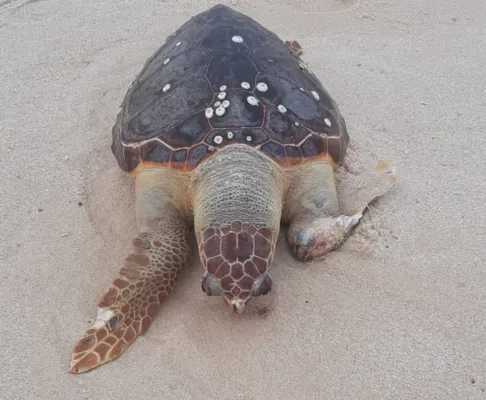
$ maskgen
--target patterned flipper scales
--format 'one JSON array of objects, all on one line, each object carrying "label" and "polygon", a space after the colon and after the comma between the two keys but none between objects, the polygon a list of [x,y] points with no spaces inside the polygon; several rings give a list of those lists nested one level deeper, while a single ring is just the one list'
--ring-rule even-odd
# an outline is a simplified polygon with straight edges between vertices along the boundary
[{"label": "patterned flipper scales", "polygon": [[103,296],[98,306],[98,318],[94,325],[86,331],[85,336],[77,342],[73,350],[70,373],[83,373],[119,357],[138,336],[145,333],[153,320],[164,298],[168,296],[174,288],[177,278],[188,260],[190,250],[188,244],[188,233],[184,226],[178,229],[170,229],[170,234],[166,231],[140,235],[134,241],[134,252],[125,259],[125,265],[120,270],[117,277]]}]

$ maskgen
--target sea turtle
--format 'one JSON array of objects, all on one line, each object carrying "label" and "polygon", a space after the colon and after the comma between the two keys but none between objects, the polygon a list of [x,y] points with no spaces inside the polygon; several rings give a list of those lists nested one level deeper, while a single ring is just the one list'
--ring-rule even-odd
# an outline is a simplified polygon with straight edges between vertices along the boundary
[{"label": "sea turtle", "polygon": [[127,91],[112,131],[112,151],[120,168],[135,178],[136,214],[139,235],[133,240],[134,250],[126,259],[116,278],[99,303],[97,320],[74,347],[70,372],[81,373],[117,358],[136,338],[147,330],[165,297],[173,290],[179,275],[188,262],[190,251],[190,231],[195,230],[200,259],[205,270],[201,289],[209,296],[221,296],[235,313],[242,313],[250,298],[270,293],[272,285],[269,269],[273,259],[281,222],[289,224],[287,239],[296,258],[302,261],[317,260],[341,245],[360,217],[339,215],[333,170],[343,161],[349,140],[345,122],[333,99],[299,57],[302,48],[294,41],[285,42],[254,20],[224,5],[217,5],[192,18],[178,29],[146,63]]}]

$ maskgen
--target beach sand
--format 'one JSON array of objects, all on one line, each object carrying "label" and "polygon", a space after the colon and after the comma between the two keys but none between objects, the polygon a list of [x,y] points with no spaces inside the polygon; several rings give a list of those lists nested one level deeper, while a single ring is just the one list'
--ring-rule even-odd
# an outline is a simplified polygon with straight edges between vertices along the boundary
[{"label": "beach sand", "polygon": [[68,374],[72,347],[95,318],[98,298],[109,287],[130,247],[135,231],[133,181],[118,168],[111,152],[111,128],[128,85],[151,54],[189,17],[214,5],[216,1],[13,0],[0,2],[0,296],[0,396],[1,400],[129,399],[486,399],[486,212],[486,138],[484,134],[486,103],[486,6],[483,1],[387,0],[240,0],[222,2],[256,19],[284,39],[297,39],[304,48],[303,58],[337,102],[347,124],[352,142],[346,163],[338,172],[339,191],[353,190],[380,160],[392,160],[397,170],[397,185],[369,208],[358,228],[345,245],[322,261],[302,265],[292,258],[282,231],[272,273],[274,288],[270,295],[253,300],[244,316],[234,315],[220,298],[208,297],[200,291],[201,264],[195,259],[147,332],[117,360],[83,375]]}]

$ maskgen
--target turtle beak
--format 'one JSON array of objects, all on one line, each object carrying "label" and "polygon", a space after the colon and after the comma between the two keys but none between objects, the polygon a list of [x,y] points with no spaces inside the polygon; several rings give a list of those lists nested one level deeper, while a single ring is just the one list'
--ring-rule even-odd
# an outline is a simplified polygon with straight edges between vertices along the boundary
[{"label": "turtle beak", "polygon": [[245,308],[245,303],[241,300],[232,300],[231,299],[230,304],[233,310],[236,314],[241,315],[243,312]]}]

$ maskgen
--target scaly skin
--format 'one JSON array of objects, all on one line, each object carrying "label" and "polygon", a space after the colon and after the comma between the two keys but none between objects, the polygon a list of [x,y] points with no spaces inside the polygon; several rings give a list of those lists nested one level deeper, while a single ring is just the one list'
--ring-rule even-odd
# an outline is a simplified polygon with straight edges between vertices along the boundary
[{"label": "scaly skin", "polygon": [[[203,291],[210,295],[221,295],[236,313],[242,313],[250,298],[266,294],[271,290],[272,281],[268,273],[273,259],[281,221],[290,223],[288,238],[297,259],[305,261],[320,258],[341,245],[353,226],[357,224],[362,214],[362,209],[355,216],[339,216],[333,168],[327,161],[319,161],[291,169],[283,169],[257,150],[243,145],[233,145],[221,149],[201,165],[194,173],[188,174],[157,168],[146,168],[136,178],[136,209],[139,234],[134,243],[134,250],[126,259],[125,264],[99,304],[99,314],[96,323],[74,347],[70,372],[82,373],[115,359],[149,327],[163,300],[173,290],[180,273],[188,263],[190,251],[189,240],[190,229],[194,223],[201,261],[205,269],[202,285]],[[382,164],[376,171],[376,196],[383,194],[395,181],[388,164]]]},{"label": "scaly skin", "polygon": [[187,214],[192,205],[187,201],[192,197],[184,191],[188,186],[179,182],[188,182],[182,175],[167,170],[147,169],[136,178],[136,213],[139,235],[133,242],[134,250],[126,259],[111,287],[106,291],[98,305],[98,318],[95,323],[75,345],[73,350],[70,372],[75,374],[85,372],[118,358],[137,337],[145,333],[159,309],[162,302],[172,291],[183,268],[187,265],[191,253],[189,244],[190,226]]},{"label": "scaly skin", "polygon": [[[172,291],[181,272],[187,264],[190,255],[189,238],[190,228],[194,225],[201,261],[205,269],[201,288],[207,295],[221,295],[236,313],[242,313],[249,300],[253,297],[267,294],[271,290],[272,281],[268,273],[273,260],[281,221],[291,224],[287,237],[297,259],[304,261],[320,258],[340,246],[361,217],[366,203],[354,216],[339,216],[333,170],[333,166],[324,160],[285,170],[258,151],[245,146],[235,145],[220,150],[190,174],[159,168],[138,168],[134,174],[136,181],[136,210],[139,235],[133,242],[134,248],[98,305],[98,320],[76,344],[72,354],[70,373],[86,372],[119,357],[136,338],[146,332],[158,311],[162,302]],[[377,168],[376,197],[386,192],[395,182],[395,176],[389,164],[382,164]],[[285,41],[289,49],[298,57],[304,54],[298,41]]]},{"label": "scaly skin", "polygon": [[224,298],[236,313],[242,313],[247,302],[252,296],[265,295],[271,291],[272,281],[268,274],[268,270],[272,262],[275,251],[276,238],[275,231],[264,226],[260,227],[237,221],[229,225],[213,224],[202,230],[200,242],[199,252],[203,265],[208,269],[203,279],[202,289],[208,296],[223,294]]},{"label": "scaly skin", "polygon": [[74,347],[70,372],[75,373],[82,373],[100,365],[118,358],[137,337],[144,334],[152,322],[159,309],[161,303],[174,289],[178,276],[187,263],[190,254],[189,241],[189,229],[179,218],[165,219],[156,232],[140,234],[134,241],[134,252],[126,258],[124,267],[121,268],[110,288],[103,296],[98,306],[98,318],[93,327],[87,330],[85,335]]},{"label": "scaly skin", "polygon": [[285,184],[285,175],[281,169],[265,155],[245,145],[235,145],[223,149],[213,156],[199,169],[195,186],[194,218],[201,261],[206,271],[203,281],[202,287],[207,295],[221,295],[236,313],[242,313],[247,303],[255,296],[267,294],[271,290],[272,282],[268,273],[275,253],[276,243],[280,228],[280,221]]}]

